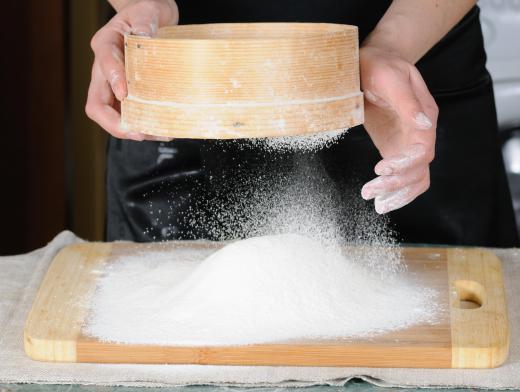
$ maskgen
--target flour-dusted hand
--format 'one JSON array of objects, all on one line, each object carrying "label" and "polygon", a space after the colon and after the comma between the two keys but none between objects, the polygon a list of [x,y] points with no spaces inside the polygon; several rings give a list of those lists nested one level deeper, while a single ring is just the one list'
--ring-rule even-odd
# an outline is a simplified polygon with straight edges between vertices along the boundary
[{"label": "flour-dusted hand", "polygon": [[362,197],[367,200],[375,199],[375,210],[381,214],[400,208],[409,203],[429,188],[430,182],[429,165],[434,157],[438,108],[425,83],[416,67],[396,54],[376,47],[365,46],[360,51],[361,85],[365,95],[365,127],[375,145],[383,158],[375,167],[375,173],[379,176],[362,187]]},{"label": "flour-dusted hand", "polygon": [[86,114],[112,135],[119,138],[137,140],[167,140],[164,138],[147,136],[140,133],[128,133],[120,128],[120,103],[127,95],[127,89],[124,64],[124,35],[133,34],[153,37],[157,31],[159,27],[178,23],[178,10],[174,0],[112,0],[111,2],[118,12],[113,18],[94,35],[91,42],[91,46],[95,56],[86,106]]},{"label": "flour-dusted hand", "polygon": [[434,158],[438,108],[422,77],[414,65],[420,59],[459,22],[476,3],[476,0],[393,0],[387,11],[363,42],[360,57],[361,85],[366,97],[365,126],[372,140],[383,158],[375,167],[375,172],[379,177],[364,185],[361,195],[366,199],[375,199],[375,208],[378,213],[384,213],[403,207],[428,189],[430,184],[430,163]]}]

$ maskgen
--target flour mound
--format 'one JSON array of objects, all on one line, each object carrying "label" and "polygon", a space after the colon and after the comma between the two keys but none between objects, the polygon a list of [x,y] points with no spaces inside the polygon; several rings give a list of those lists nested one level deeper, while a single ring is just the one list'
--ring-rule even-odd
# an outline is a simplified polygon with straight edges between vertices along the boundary
[{"label": "flour mound", "polygon": [[[354,263],[337,249],[322,246],[320,242],[300,235],[285,234],[252,238],[235,242],[215,252],[199,263],[173,287],[168,287],[168,281],[175,272],[175,263],[165,262],[157,264],[147,272],[140,270],[138,276],[132,273],[132,265],[124,262],[115,264],[113,269],[101,279],[94,301],[94,313],[85,332],[102,340],[131,343],[174,345],[232,345],[289,341],[297,339],[342,338],[370,336],[420,323],[429,323],[435,320],[434,293],[401,276],[383,279]],[[128,301],[115,307],[114,298]],[[162,285],[156,281],[162,275]],[[132,298],[124,297],[133,292]]]}]

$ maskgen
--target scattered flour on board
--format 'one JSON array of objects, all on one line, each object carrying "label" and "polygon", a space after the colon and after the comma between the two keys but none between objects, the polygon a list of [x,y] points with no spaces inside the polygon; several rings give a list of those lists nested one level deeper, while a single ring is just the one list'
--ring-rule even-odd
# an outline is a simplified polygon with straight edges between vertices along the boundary
[{"label": "scattered flour on board", "polygon": [[178,253],[144,253],[121,259],[111,264],[100,281],[93,301],[91,318],[84,332],[105,341],[144,344],[173,345],[227,345],[277,342],[308,338],[340,338],[367,337],[420,323],[434,323],[436,318],[436,292],[423,287],[410,276],[398,273],[385,277],[371,274],[368,268],[359,265],[337,248],[323,246],[321,242],[301,235],[282,234],[250,238],[232,243],[213,253],[182,250]]}]

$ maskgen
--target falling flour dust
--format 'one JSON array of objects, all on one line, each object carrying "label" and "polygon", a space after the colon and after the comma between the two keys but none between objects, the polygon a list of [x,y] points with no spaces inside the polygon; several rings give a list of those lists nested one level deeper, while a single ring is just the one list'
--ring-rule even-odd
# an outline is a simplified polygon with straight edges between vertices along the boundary
[{"label": "falling flour dust", "polygon": [[[193,238],[200,238],[198,232],[214,240],[233,240],[221,248],[199,246],[200,242],[190,242],[174,249],[167,243],[162,251],[148,250],[112,260],[100,276],[84,332],[103,341],[143,344],[172,345],[229,345],[280,342],[302,339],[345,339],[372,336],[418,324],[437,322],[439,313],[437,292],[426,287],[404,268],[384,219],[373,212],[358,196],[345,196],[344,190],[338,189],[314,154],[299,154],[294,160],[294,165],[286,168],[279,162],[274,162],[276,170],[267,167],[263,173],[248,172],[242,167],[230,176],[235,182],[215,181],[210,192],[197,192],[208,197],[196,199],[193,208],[188,209],[181,223],[193,231]],[[307,143],[308,151],[341,135],[333,133],[321,139],[292,140],[286,145],[284,140],[270,141],[272,149],[291,149],[301,143]]]},{"label": "falling flour dust", "polygon": [[250,139],[250,143],[257,145],[268,151],[303,151],[307,152],[316,151],[329,147],[335,143],[344,135],[348,132],[348,129],[343,129],[341,130],[337,130],[317,133],[308,135],[292,136],[283,136],[266,138]]}]

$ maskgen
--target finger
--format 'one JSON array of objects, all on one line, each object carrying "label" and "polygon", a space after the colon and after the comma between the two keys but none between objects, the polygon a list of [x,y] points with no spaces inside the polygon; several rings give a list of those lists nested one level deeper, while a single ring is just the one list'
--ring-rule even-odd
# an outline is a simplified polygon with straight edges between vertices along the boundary
[{"label": "finger", "polygon": [[100,64],[101,69],[104,76],[109,83],[117,99],[121,102],[127,95],[127,88],[124,61],[123,44],[124,46],[124,35],[129,33],[142,36],[151,37],[155,35],[158,29],[159,21],[159,16],[158,12],[155,8],[147,12],[140,14],[130,14],[130,11],[122,12],[118,18],[113,19],[95,35],[91,43],[92,48]]},{"label": "finger", "polygon": [[148,37],[153,37],[157,33],[159,24],[159,12],[153,12],[150,14],[148,14],[133,16],[129,26],[131,26],[130,31],[131,34],[136,35]]},{"label": "finger", "polygon": [[384,214],[403,207],[411,202],[421,194],[425,192],[429,187],[429,174],[428,177],[419,182],[401,189],[395,192],[379,197],[375,197],[375,209],[378,214]]},{"label": "finger", "polygon": [[384,101],[387,104],[396,112],[403,123],[412,129],[420,129],[427,130],[432,128],[433,123],[426,113],[421,102],[416,95],[413,88],[410,74],[414,68],[410,66],[403,65],[401,70],[395,70],[391,68],[384,68],[380,71],[375,73],[371,79],[372,86],[370,90],[372,94]]},{"label": "finger", "polygon": [[142,2],[124,8],[108,24],[112,24],[115,29],[119,31],[121,36],[126,34],[130,34],[148,37],[153,37],[157,32],[161,21],[163,25],[166,24],[166,20],[160,20],[161,16],[161,9],[157,5],[152,2]]},{"label": "finger", "polygon": [[105,79],[109,83],[112,90],[117,99],[121,102],[127,95],[127,88],[124,64],[123,43],[123,37],[119,31],[112,25],[108,24],[97,33],[92,40],[91,45],[99,65],[101,72]]},{"label": "finger", "polygon": [[129,138],[137,140],[143,140],[135,135],[129,134],[120,129],[120,113],[113,108],[114,97],[111,89],[108,83],[104,78],[99,68],[99,63],[95,61],[93,68],[90,86],[89,87],[86,108],[87,115],[109,133],[118,138]]},{"label": "finger", "polygon": [[422,166],[431,162],[429,151],[423,144],[412,144],[406,151],[399,155],[386,158],[377,163],[374,169],[375,173],[380,176],[384,176],[402,174],[415,167]]},{"label": "finger", "polygon": [[428,166],[422,166],[413,169],[402,175],[380,176],[372,180],[364,185],[361,192],[362,197],[366,200],[368,200],[398,191],[398,190],[421,181],[427,176]]}]

